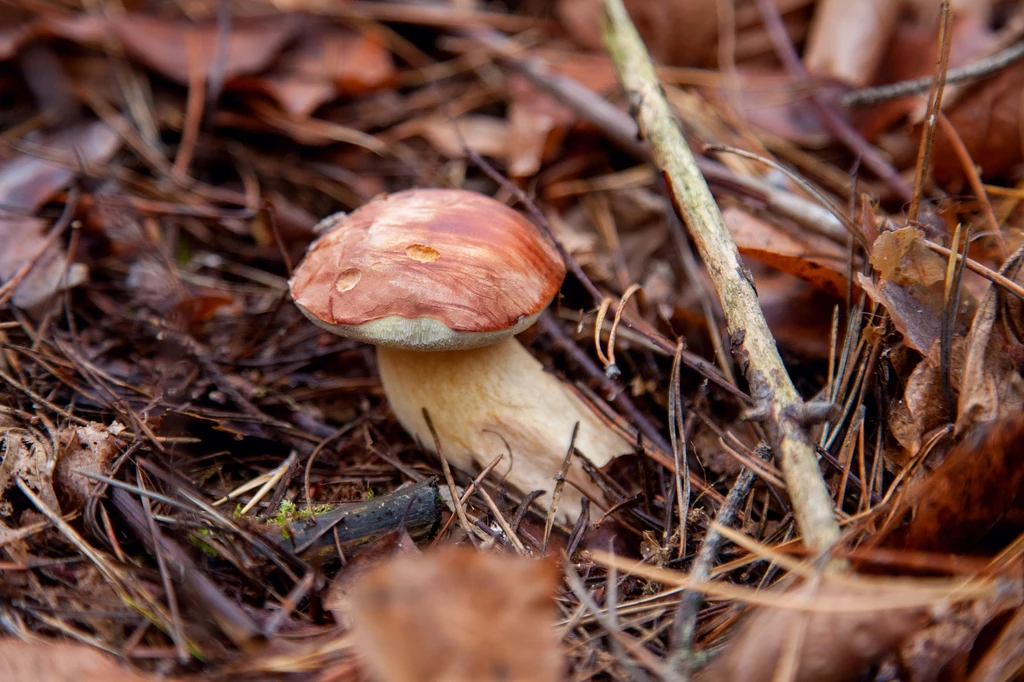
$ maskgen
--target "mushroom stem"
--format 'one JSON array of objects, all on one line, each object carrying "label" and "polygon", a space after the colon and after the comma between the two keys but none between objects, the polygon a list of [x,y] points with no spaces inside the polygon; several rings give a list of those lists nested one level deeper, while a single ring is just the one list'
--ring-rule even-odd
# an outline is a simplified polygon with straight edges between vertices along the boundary
[{"label": "mushroom stem", "polygon": [[[384,347],[377,348],[378,368],[388,401],[399,422],[426,448],[436,453],[434,442],[421,411],[426,407],[449,463],[464,471],[480,470],[498,454],[511,452],[509,463],[498,466],[507,484],[524,494],[541,488],[546,493],[537,499],[541,504],[550,505],[556,476],[560,472],[576,422],[581,424],[574,447],[599,468],[618,456],[633,451],[633,446],[606,423],[561,380],[543,370],[543,366],[513,336],[494,345],[468,350],[423,352]],[[580,513],[582,496],[578,488],[597,501],[603,501],[601,493],[580,465],[578,458],[573,458],[559,505],[558,520],[572,523]]]}]

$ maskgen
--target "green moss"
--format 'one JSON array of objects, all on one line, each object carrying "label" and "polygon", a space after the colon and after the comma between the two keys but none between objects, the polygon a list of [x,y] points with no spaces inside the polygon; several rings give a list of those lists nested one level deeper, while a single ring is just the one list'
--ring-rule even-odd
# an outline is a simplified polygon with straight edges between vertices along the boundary
[{"label": "green moss", "polygon": [[[310,515],[310,510],[304,505],[300,508],[292,501],[285,500],[281,502],[279,511],[268,521],[273,524],[282,527],[292,521],[309,519]],[[319,515],[332,511],[335,507],[330,504],[320,504],[313,507],[312,515]]]},{"label": "green moss", "polygon": [[189,541],[200,550],[212,558],[218,558],[218,551],[211,545],[203,540],[200,536],[212,536],[213,534],[210,529],[199,529],[189,534]]}]

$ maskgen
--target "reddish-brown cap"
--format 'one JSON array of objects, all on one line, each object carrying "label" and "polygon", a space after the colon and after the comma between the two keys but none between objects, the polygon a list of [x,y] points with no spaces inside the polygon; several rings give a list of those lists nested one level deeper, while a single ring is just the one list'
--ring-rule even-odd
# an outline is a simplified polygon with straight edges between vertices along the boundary
[{"label": "reddish-brown cap", "polygon": [[325,219],[323,225],[329,230],[312,245],[290,282],[292,296],[301,311],[314,322],[332,332],[372,344],[421,350],[473,348],[493,343],[527,329],[556,294],[566,273],[562,259],[531,222],[515,211],[488,196],[464,190],[418,189],[396,193],[370,202],[347,216],[341,214]]}]

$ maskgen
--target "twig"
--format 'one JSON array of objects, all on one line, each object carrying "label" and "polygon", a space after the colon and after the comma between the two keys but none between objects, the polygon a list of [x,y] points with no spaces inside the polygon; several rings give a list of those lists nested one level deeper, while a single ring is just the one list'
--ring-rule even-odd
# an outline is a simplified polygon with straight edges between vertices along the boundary
[{"label": "twig", "polygon": [[542,554],[546,549],[553,526],[559,503],[563,493],[565,481],[565,477],[571,463],[572,456],[574,452],[576,439],[578,435],[580,423],[576,421],[562,466],[555,478],[555,484],[552,494],[551,503],[547,513],[542,545]]},{"label": "twig", "polygon": [[832,501],[819,470],[814,448],[795,416],[804,405],[787,372],[761,310],[749,271],[740,263],[738,252],[708,187],[660,89],[650,58],[621,0],[604,0],[602,20],[604,39],[645,139],[650,143],[656,165],[661,169],[679,214],[687,224],[716,289],[725,317],[731,346],[750,385],[752,394],[766,419],[767,430],[778,450],[797,521],[807,543],[817,552],[827,552],[841,536],[832,512]]},{"label": "twig", "polygon": [[[673,648],[669,658],[670,665],[687,677],[690,670],[693,640],[696,630],[696,619],[704,597],[702,593],[690,590],[683,593],[677,608],[674,626]],[[756,479],[755,473],[750,468],[743,468],[740,473],[716,517],[716,525],[729,526],[734,522],[740,507],[746,499]],[[713,527],[709,527],[691,569],[691,576],[696,580],[706,580],[710,578],[711,570],[717,558],[724,540],[723,536]],[[766,462],[770,454],[770,449],[766,447],[758,447],[756,451]]]},{"label": "twig", "polygon": [[430,417],[427,409],[423,408],[422,413],[425,421],[431,433],[440,461],[444,475],[451,497],[453,506],[461,524],[467,535],[473,537],[473,528],[469,522],[464,509],[463,504],[459,496],[450,467],[444,453],[442,444]]},{"label": "twig", "polygon": [[937,118],[940,125],[961,165],[969,185],[981,204],[986,218],[998,247],[1001,258],[1005,261],[1009,256],[1009,250],[990,202],[984,188],[975,163],[971,158],[968,150],[957,130],[943,113],[939,112]]},{"label": "twig", "polygon": [[933,85],[927,107],[927,113],[922,131],[915,169],[915,179],[911,201],[907,214],[907,221],[917,221],[925,178],[929,168],[936,122],[936,115],[940,110],[946,81],[952,36],[950,0],[942,0],[941,7],[940,45]]},{"label": "twig", "polygon": [[[1024,301],[1024,287],[1006,276],[987,267],[983,264],[958,253],[954,256],[959,259],[966,259],[966,268],[999,286],[1003,287],[1008,292]],[[945,257],[950,257],[952,253],[950,249],[925,239],[921,242],[931,250]],[[0,373],[0,378],[4,377]]]},{"label": "twig", "polygon": [[[864,88],[850,92],[840,99],[841,106],[848,108],[870,107],[894,99],[910,95],[922,94],[932,88],[933,76],[927,76],[885,85]],[[948,70],[945,80],[947,84],[954,84],[983,78],[1004,68],[1024,57],[1024,41],[1020,41],[997,53],[965,66]]]}]

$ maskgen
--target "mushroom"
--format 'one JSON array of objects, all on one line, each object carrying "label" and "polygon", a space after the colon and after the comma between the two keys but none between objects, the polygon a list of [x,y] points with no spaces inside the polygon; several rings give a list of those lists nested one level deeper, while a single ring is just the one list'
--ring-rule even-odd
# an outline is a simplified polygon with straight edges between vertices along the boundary
[{"label": "mushroom", "polygon": [[[290,281],[291,296],[304,315],[329,332],[375,345],[380,376],[389,404],[399,422],[424,448],[436,453],[434,440],[422,413],[426,408],[449,463],[466,472],[478,471],[500,453],[510,453],[504,481],[522,493],[545,490],[538,502],[548,507],[575,427],[580,424],[574,447],[599,467],[634,447],[595,413],[569,386],[551,374],[514,337],[531,326],[557,293],[566,272],[561,257],[529,220],[495,199],[467,190],[413,189],[375,199],[350,214],[336,214],[321,222],[322,235],[314,242]],[[582,493],[601,501],[602,495],[574,456],[558,506],[558,521],[573,522],[580,514]]]}]

